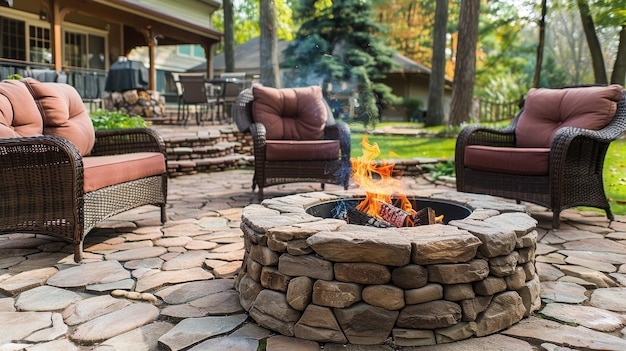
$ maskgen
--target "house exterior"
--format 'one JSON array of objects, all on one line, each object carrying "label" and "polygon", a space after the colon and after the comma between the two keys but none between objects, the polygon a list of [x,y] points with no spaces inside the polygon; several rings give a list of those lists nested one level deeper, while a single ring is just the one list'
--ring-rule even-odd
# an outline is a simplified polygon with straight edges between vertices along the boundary
[{"label": "house exterior", "polygon": [[[0,79],[6,79],[9,75],[17,73],[23,76],[44,72],[40,77],[53,79],[52,71],[64,77],[65,81],[73,85],[84,95],[87,84],[95,82],[100,89],[109,68],[120,57],[128,57],[133,49],[143,47],[148,58],[146,66],[149,70],[149,89],[157,90],[157,47],[198,47],[203,51],[203,60],[209,63],[207,71],[210,73],[214,45],[221,41],[223,34],[212,27],[211,15],[222,6],[221,0],[31,0],[0,0]],[[198,61],[192,61],[189,66],[196,65]]]},{"label": "house exterior", "polygon": [[[423,110],[427,110],[430,73],[430,69],[413,61],[405,56],[396,53],[392,59],[398,66],[387,73],[387,77],[381,82],[391,87],[394,94],[405,99],[413,98],[421,100]],[[260,73],[260,38],[257,37],[235,47],[235,72],[245,73],[246,79],[251,82],[258,80]],[[405,109],[401,106],[391,106],[383,111],[382,119],[386,121],[404,121],[409,118]],[[213,74],[217,76],[225,71],[225,59],[223,53],[213,57]],[[452,93],[452,81],[447,78],[444,99],[444,112],[447,117]],[[279,62],[284,62],[284,51],[290,43],[282,40],[277,43]],[[189,72],[206,72],[206,62],[189,69]],[[339,93],[348,107],[348,97],[352,94],[349,92]],[[285,80],[288,69],[281,68],[281,79]],[[311,82],[311,84],[318,84],[321,82]]]}]

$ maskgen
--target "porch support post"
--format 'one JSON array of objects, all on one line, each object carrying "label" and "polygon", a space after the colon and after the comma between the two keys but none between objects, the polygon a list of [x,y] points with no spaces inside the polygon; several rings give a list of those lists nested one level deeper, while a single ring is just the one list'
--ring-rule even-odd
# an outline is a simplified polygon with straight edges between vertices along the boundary
[{"label": "porch support post", "polygon": [[158,39],[150,25],[145,33],[146,33],[147,39],[146,37],[149,50],[149,91],[156,91],[156,70],[155,63],[156,51],[156,47],[158,44]]},{"label": "porch support post", "polygon": [[55,70],[60,71],[62,68],[63,61],[62,60],[62,52],[63,42],[61,32],[61,26],[63,21],[64,15],[60,9],[59,2],[58,0],[50,0],[50,10],[52,22],[52,51],[54,66]]}]

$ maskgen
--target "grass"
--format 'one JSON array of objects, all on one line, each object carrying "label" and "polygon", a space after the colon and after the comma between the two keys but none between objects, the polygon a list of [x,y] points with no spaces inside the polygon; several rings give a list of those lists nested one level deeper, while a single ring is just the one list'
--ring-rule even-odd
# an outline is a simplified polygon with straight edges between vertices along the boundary
[{"label": "grass", "polygon": [[[389,135],[374,135],[359,129],[359,125],[351,126],[352,157],[362,156],[362,150],[359,144],[365,134],[368,138],[370,143],[377,143],[381,151],[379,159],[408,159],[425,157],[430,158],[442,158],[453,159],[456,138],[416,137]],[[605,159],[604,178],[605,191],[613,212],[620,215],[626,215],[626,139],[621,139],[611,143]],[[416,129],[420,128],[422,124],[410,123],[380,123],[377,128],[389,126]],[[427,129],[432,132],[451,131],[441,127]]]}]

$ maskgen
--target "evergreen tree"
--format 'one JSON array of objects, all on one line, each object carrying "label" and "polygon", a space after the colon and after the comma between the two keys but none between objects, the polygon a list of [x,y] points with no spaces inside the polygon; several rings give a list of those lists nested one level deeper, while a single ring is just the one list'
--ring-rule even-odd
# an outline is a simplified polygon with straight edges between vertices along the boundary
[{"label": "evergreen tree", "polygon": [[[295,86],[318,84],[322,86],[326,97],[347,85],[351,90],[359,93],[359,99],[368,99],[359,101],[359,105],[370,105],[372,100],[378,96],[379,104],[388,103],[397,103],[399,98],[393,95],[389,87],[380,83],[372,83],[370,91],[363,82],[375,82],[385,77],[385,73],[395,66],[392,59],[393,53],[378,35],[382,29],[378,23],[374,21],[375,13],[371,8],[370,0],[337,0],[330,2],[323,0],[302,0],[300,4],[303,9],[294,12],[302,14],[302,24],[293,42],[285,51],[285,66],[292,69],[293,77],[284,83],[284,85]],[[364,124],[375,124],[379,116],[377,110],[360,117]]]}]

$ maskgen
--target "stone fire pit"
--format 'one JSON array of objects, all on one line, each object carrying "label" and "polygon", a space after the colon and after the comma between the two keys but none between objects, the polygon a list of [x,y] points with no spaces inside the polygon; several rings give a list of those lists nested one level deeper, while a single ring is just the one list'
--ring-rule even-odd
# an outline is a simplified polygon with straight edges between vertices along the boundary
[{"label": "stone fire pit", "polygon": [[241,228],[244,234],[246,253],[236,284],[242,306],[258,324],[281,334],[324,343],[380,344],[391,343],[400,346],[432,345],[488,335],[509,327],[540,308],[539,279],[535,272],[534,257],[537,239],[536,221],[525,213],[525,207],[486,196],[447,192],[432,195],[432,197],[461,203],[474,210],[467,218],[454,220],[448,223],[410,228],[377,228],[353,225],[337,219],[320,218],[307,213],[305,209],[315,204],[352,196],[347,193],[316,192],[269,199],[243,209]]}]

